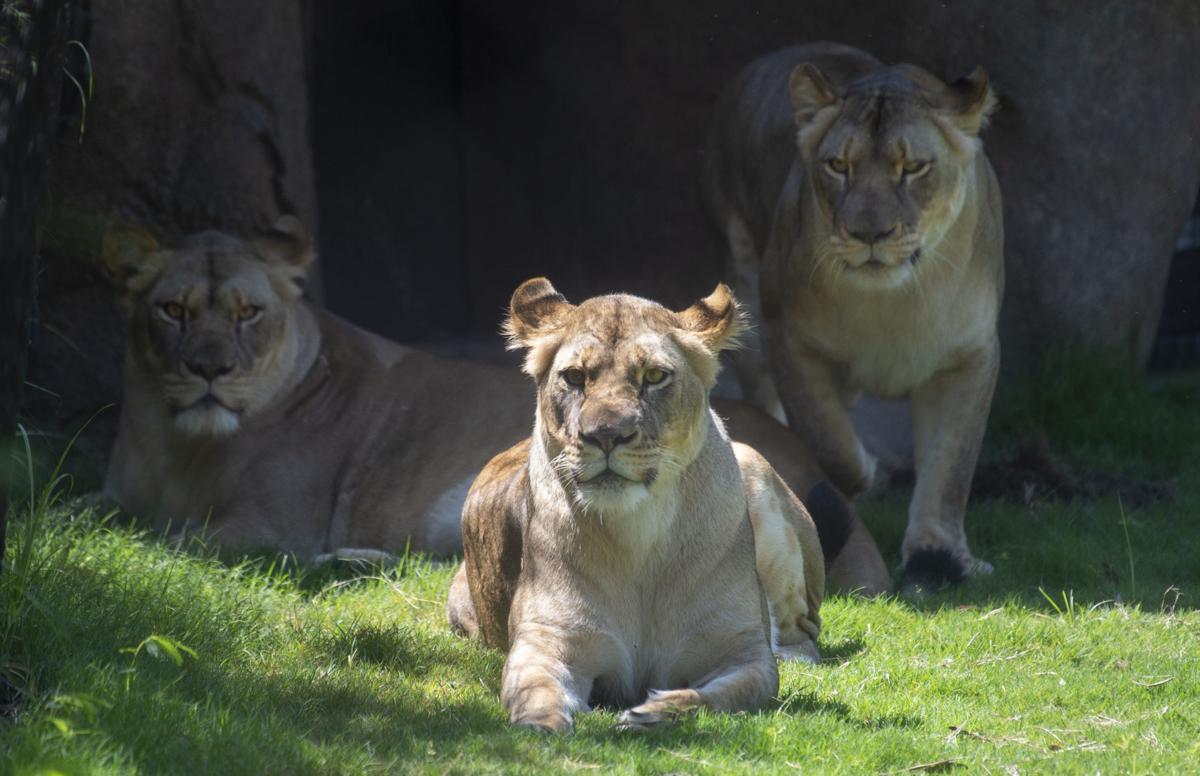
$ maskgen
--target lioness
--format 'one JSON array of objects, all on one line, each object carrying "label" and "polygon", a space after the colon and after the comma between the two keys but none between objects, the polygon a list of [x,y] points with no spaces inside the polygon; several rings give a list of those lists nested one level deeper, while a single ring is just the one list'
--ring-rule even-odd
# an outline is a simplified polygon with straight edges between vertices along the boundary
[{"label": "lioness", "polygon": [[757,708],[775,693],[779,679],[771,649],[772,624],[782,655],[815,659],[824,571],[815,527],[803,507],[761,456],[750,447],[732,443],[707,400],[718,370],[717,353],[731,345],[743,326],[737,306],[725,285],[679,314],[636,296],[610,295],[571,305],[543,277],[524,282],[513,295],[507,327],[513,346],[527,349],[524,369],[538,384],[533,436],[491,460],[472,487],[463,511],[464,561],[452,584],[446,613],[453,627],[507,653],[500,696],[514,723],[554,731],[569,729],[574,712],[587,709],[590,698],[621,705],[644,701],[620,715],[622,727],[646,727],[698,706],[729,710]]},{"label": "lioness", "polygon": [[934,584],[992,570],[969,551],[962,520],[999,367],[998,316],[1004,282],[1000,192],[978,136],[997,103],[982,68],[949,85],[913,65],[886,66],[862,51],[834,44],[812,44],[776,52],[749,65],[721,98],[707,153],[705,189],[712,214],[724,230],[739,294],[755,308],[759,294],[773,382],[761,357],[742,361],[740,375],[750,396],[776,412],[779,400],[790,424],[805,438],[836,485],[851,497],[871,485],[877,464],[855,435],[847,412],[862,390],[890,398],[910,397],[914,418],[916,483],[901,551],[906,573],[913,582]]},{"label": "lioness", "polygon": [[176,249],[160,250],[153,244],[109,250],[109,260],[125,291],[130,327],[120,425],[106,481],[106,494],[133,514],[171,521],[177,528],[204,528],[223,545],[289,550],[307,558],[348,548],[401,551],[407,546],[446,555],[459,551],[461,506],[471,480],[493,454],[528,434],[530,405],[524,381],[510,370],[441,359],[378,338],[312,306],[301,298],[301,284],[314,255],[300,222],[287,215],[263,238],[247,241],[211,231],[188,238]]}]

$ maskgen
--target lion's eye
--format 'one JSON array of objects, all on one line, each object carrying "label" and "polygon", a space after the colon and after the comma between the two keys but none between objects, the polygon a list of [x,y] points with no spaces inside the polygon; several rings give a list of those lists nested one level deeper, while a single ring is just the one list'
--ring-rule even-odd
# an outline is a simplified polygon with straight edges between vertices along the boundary
[{"label": "lion's eye", "polygon": [[654,385],[662,383],[668,376],[667,372],[663,370],[655,368],[648,368],[643,375],[643,379],[646,384]]},{"label": "lion's eye", "polygon": [[586,376],[583,370],[578,368],[567,368],[562,373],[563,379],[570,385],[576,387],[583,386],[586,381]]},{"label": "lion's eye", "polygon": [[167,302],[159,306],[164,315],[170,319],[178,321],[183,320],[186,315],[186,310],[183,305],[177,302]]},{"label": "lion's eye", "polygon": [[262,314],[262,307],[254,305],[244,305],[238,309],[236,316],[239,322],[245,323],[257,319]]},{"label": "lion's eye", "polygon": [[837,175],[844,175],[848,172],[849,166],[845,159],[839,158],[831,158],[826,161],[826,166],[829,171]]},{"label": "lion's eye", "polygon": [[902,172],[907,177],[915,177],[927,172],[932,163],[926,161],[908,160],[902,166]]}]

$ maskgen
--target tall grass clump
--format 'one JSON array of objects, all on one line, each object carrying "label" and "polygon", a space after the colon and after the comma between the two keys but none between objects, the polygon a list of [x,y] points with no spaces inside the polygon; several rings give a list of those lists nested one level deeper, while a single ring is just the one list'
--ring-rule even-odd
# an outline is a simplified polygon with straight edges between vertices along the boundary
[{"label": "tall grass clump", "polygon": [[[244,655],[267,648],[282,620],[270,615],[294,595],[294,575],[260,568],[261,562],[247,561],[229,566],[201,545],[185,547],[98,512],[81,499],[71,499],[71,478],[63,470],[65,451],[45,478],[38,478],[32,447],[26,433],[17,452],[28,479],[27,491],[12,500],[8,547],[0,580],[0,725],[26,726],[9,755],[22,762],[22,754],[50,750],[65,756],[42,765],[67,772],[94,771],[97,762],[123,769],[102,737],[87,734],[128,711],[131,697],[159,694],[165,685],[200,681],[234,650]],[[130,718],[129,728],[161,736],[162,729]],[[0,754],[0,772],[7,772],[4,754]]]}]

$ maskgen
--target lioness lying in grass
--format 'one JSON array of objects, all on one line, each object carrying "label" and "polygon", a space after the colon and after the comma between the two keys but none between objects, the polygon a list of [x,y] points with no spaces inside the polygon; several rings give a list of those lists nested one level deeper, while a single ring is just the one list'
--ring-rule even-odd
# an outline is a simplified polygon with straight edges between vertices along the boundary
[{"label": "lioness lying in grass", "polygon": [[674,313],[653,302],[626,295],[599,296],[576,306],[570,304],[542,277],[524,283],[513,296],[507,328],[514,346],[526,349],[525,370],[538,384],[533,436],[494,458],[473,484],[463,512],[464,561],[449,591],[448,618],[457,630],[507,652],[500,697],[514,724],[563,731],[593,699],[631,707],[619,717],[623,727],[647,727],[699,706],[731,711],[757,708],[776,693],[778,680],[772,645],[781,657],[816,660],[825,571],[814,524],[800,502],[756,450],[733,442],[707,400],[718,370],[717,353],[733,344],[743,324],[736,302],[724,285],[683,312]]}]

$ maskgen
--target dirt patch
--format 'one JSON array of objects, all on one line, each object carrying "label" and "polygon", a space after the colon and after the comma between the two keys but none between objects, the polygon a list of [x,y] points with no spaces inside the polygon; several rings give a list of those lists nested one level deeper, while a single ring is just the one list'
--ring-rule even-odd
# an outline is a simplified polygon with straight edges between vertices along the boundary
[{"label": "dirt patch", "polygon": [[1022,443],[1009,458],[980,465],[975,474],[972,489],[972,500],[997,499],[1031,506],[1039,501],[1052,500],[1089,500],[1118,498],[1126,508],[1136,509],[1172,498],[1173,489],[1169,482],[1136,478],[1083,470],[1070,464],[1055,454],[1046,439],[1036,439]]},{"label": "dirt patch", "polygon": [[[1143,479],[1085,470],[1066,461],[1054,452],[1047,440],[1040,438],[1024,441],[1009,455],[1000,460],[982,463],[977,468],[972,485],[971,500],[1000,500],[1032,507],[1039,502],[1110,499],[1119,499],[1126,509],[1137,509],[1174,498],[1175,490],[1169,481]],[[910,492],[914,484],[913,471],[894,472],[885,487],[886,492]]]}]

